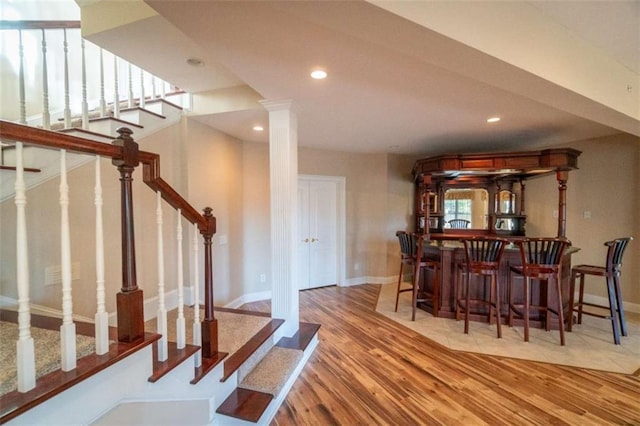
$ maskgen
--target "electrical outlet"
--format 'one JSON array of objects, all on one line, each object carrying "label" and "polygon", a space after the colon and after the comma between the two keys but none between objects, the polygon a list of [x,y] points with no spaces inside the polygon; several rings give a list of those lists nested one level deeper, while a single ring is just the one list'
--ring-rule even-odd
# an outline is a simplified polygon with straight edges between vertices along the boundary
[{"label": "electrical outlet", "polygon": [[264,274],[260,274],[260,281],[261,283],[265,283],[266,281],[266,274],[262,273]]},{"label": "electrical outlet", "polygon": [[558,214],[558,210],[553,210],[553,218],[558,218],[559,212]]},{"label": "electrical outlet", "polygon": [[359,263],[355,263],[354,266],[354,270],[357,271],[360,269],[360,265]]},{"label": "electrical outlet", "polygon": [[587,210],[583,211],[583,218],[586,219],[590,219],[591,217],[591,212]]}]

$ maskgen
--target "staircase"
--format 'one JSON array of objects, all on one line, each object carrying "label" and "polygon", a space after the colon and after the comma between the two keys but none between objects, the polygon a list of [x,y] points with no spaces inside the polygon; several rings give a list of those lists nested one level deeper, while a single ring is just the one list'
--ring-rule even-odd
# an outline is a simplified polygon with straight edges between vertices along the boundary
[{"label": "staircase", "polygon": [[[284,321],[267,316],[265,324],[253,332],[248,340],[227,353],[220,351],[208,356],[203,354],[206,343],[180,345],[170,340],[173,336],[148,330],[141,339],[128,343],[120,339],[120,328],[109,327],[110,342],[106,353],[89,355],[77,360],[77,366],[65,372],[59,370],[37,379],[35,388],[24,391],[12,391],[0,397],[0,424],[126,424],[147,425],[170,424],[268,424],[318,343],[318,325],[302,323],[294,337],[284,337],[280,327]],[[66,152],[66,172],[83,167],[93,160],[93,156],[76,154],[69,147],[99,143],[97,156],[109,157],[115,148],[113,143],[117,129],[124,127],[133,130],[136,139],[140,140],[165,127],[175,125],[183,118],[183,106],[190,105],[189,95],[181,92],[144,96],[145,81],[142,81],[142,96],[119,102],[117,94],[109,109],[84,110],[82,115],[63,117],[52,113],[52,124],[44,124],[44,115],[28,119],[22,114],[21,122],[74,137],[62,143]],[[37,136],[19,149],[24,161],[25,190],[35,188],[61,176],[60,146],[39,144]],[[182,211],[182,216],[194,225],[209,243],[215,230],[215,219],[207,212],[201,216],[159,177],[159,161],[153,153],[140,153],[145,155],[145,182],[164,197],[171,207]],[[15,185],[17,150],[12,142],[23,140],[7,138],[5,131],[1,148],[0,181],[0,202],[9,202],[16,194]],[[20,300],[2,297],[2,313],[23,310]],[[78,334],[94,335],[99,323],[85,323],[74,321]],[[217,326],[216,319],[205,318],[202,322],[194,321],[194,329],[204,333]],[[53,328],[58,330],[72,312],[60,312]],[[235,332],[233,324],[220,324],[219,334]],[[241,315],[262,315],[219,308],[215,311]],[[163,350],[167,347],[167,360],[158,362],[159,352]],[[212,288],[212,283],[205,283],[205,288]],[[31,327],[36,326],[33,313]]]},{"label": "staircase", "polygon": [[[298,333],[290,338],[282,337],[278,330],[284,321],[267,316],[265,325],[254,331],[248,341],[228,354],[222,353],[213,358],[202,358],[199,346],[189,344],[178,350],[175,342],[168,342],[168,359],[163,362],[157,361],[159,337],[154,330],[147,330],[148,344],[109,365],[99,367],[100,372],[84,373],[65,390],[50,389],[40,396],[34,389],[35,402],[26,398],[15,404],[11,402],[24,396],[15,391],[0,398],[0,422],[11,424],[75,424],[118,425],[203,424],[269,424],[318,342],[318,325],[301,323]],[[58,131],[95,141],[104,142],[114,140],[108,133],[121,126],[136,128],[137,132],[149,135],[171,122],[175,123],[181,118],[181,107],[162,98],[161,100],[147,101],[146,106],[155,110],[137,107],[125,111],[119,120],[112,117],[90,119],[90,129],[63,128]],[[36,157],[43,172],[34,174],[28,185],[33,187],[59,173],[56,162],[41,155],[44,150],[40,150]],[[264,317],[264,314],[217,308],[226,313]],[[66,374],[59,371],[50,375],[51,380],[67,380]],[[73,167],[81,167],[86,161],[79,155],[79,161],[69,160]],[[83,407],[83,410],[68,410],[70,406]],[[220,323],[220,327],[234,327],[234,324]],[[11,155],[7,155],[4,160],[11,161]]]}]

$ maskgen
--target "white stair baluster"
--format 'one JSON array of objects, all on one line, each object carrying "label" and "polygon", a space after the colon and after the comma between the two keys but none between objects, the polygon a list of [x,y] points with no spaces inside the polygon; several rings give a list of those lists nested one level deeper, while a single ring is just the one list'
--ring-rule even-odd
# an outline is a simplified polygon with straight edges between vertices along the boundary
[{"label": "white stair baluster", "polygon": [[26,219],[25,209],[26,205],[26,192],[24,178],[23,153],[23,142],[15,142],[16,162],[15,198],[16,212],[16,241],[17,271],[18,309],[18,323],[19,335],[17,343],[17,388],[19,392],[27,392],[35,387],[35,360],[34,341],[30,333],[30,313],[28,255]]},{"label": "white stair baluster", "polygon": [[[192,271],[193,279],[194,318],[193,327],[193,344],[200,347],[202,342],[201,335],[200,313],[199,294],[199,273],[198,250],[198,236],[199,232],[197,226],[194,222],[193,243],[193,273]],[[200,349],[195,355],[194,358],[195,367],[200,367],[202,362],[202,354]]]},{"label": "white stair baluster", "polygon": [[69,90],[70,92],[69,83],[69,76],[68,53],[67,30],[63,29],[64,38],[63,42],[64,58],[64,102],[65,100],[64,109],[64,124],[65,128],[71,128],[71,114],[70,105]]},{"label": "white stair baluster", "polygon": [[62,149],[60,152],[60,185],[59,189],[60,195],[61,221],[61,258],[62,292],[62,324],[60,328],[61,336],[61,367],[62,371],[69,371],[76,368],[76,332],[72,317],[72,295],[71,290],[72,272],[70,242],[69,215],[68,213],[69,203],[69,189],[67,181],[66,156],[66,150]]},{"label": "white stair baluster", "polygon": [[157,322],[157,332],[162,336],[157,345],[158,353],[158,361],[165,361],[168,357],[167,322],[167,313],[165,305],[164,260],[163,240],[162,227],[163,223],[162,208],[161,204],[162,200],[160,190],[157,193],[157,207],[156,211],[157,219],[157,239],[158,275],[158,299]]},{"label": "white stair baluster", "polygon": [[113,118],[120,118],[120,104],[119,99],[118,76],[118,68],[117,57],[118,56],[114,55],[114,89],[113,112]]},{"label": "white stair baluster", "polygon": [[176,339],[177,345],[177,349],[183,349],[186,343],[185,338],[186,330],[184,313],[183,266],[183,254],[182,250],[183,246],[183,237],[182,222],[181,209],[177,209],[177,214],[177,277],[178,297],[178,313],[176,323],[176,330],[177,334]]},{"label": "white stair baluster", "polygon": [[140,96],[139,105],[141,108],[145,108],[146,104],[145,93],[145,84],[144,71],[141,67],[140,72]]},{"label": "white stair baluster", "polygon": [[42,121],[42,125],[44,129],[51,129],[50,120],[49,102],[48,79],[47,57],[46,55],[47,51],[47,47],[45,34],[45,30],[42,28],[42,78],[43,104]]},{"label": "white stair baluster", "polygon": [[152,75],[151,78],[151,84],[152,90],[151,99],[154,100],[156,99],[156,77]]},{"label": "white stair baluster", "polygon": [[96,354],[101,355],[107,353],[109,348],[108,331],[108,316],[105,306],[105,282],[104,241],[102,211],[103,204],[101,178],[101,160],[100,156],[96,156],[95,169],[95,186],[94,191],[95,197],[96,221],[95,225],[96,239],[96,278],[97,310],[95,316],[95,324]]},{"label": "white stair baluster", "polygon": [[161,80],[161,94],[160,94],[162,99],[165,99],[166,97],[166,82],[163,80]]},{"label": "white stair baluster", "polygon": [[131,108],[134,106],[133,83],[132,66],[132,64],[131,63],[128,63],[128,107]]},{"label": "white stair baluster", "polygon": [[24,48],[22,40],[22,31],[18,29],[19,41],[19,48],[18,46],[19,54],[19,90],[20,116],[19,123],[27,125],[26,114],[26,107],[25,84],[24,55]]},{"label": "white stair baluster", "polygon": [[83,38],[81,38],[81,54],[82,68],[81,66],[82,74],[82,128],[88,131],[89,127],[89,117],[87,95],[87,86],[86,67],[85,46],[85,42]]},{"label": "white stair baluster", "polygon": [[100,47],[100,102],[99,100],[100,117],[105,117],[107,114],[105,95],[104,71],[103,51]]}]

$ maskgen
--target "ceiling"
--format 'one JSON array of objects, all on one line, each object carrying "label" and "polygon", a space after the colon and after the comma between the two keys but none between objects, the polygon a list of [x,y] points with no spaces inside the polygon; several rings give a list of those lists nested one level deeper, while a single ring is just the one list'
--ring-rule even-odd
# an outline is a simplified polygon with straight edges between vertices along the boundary
[{"label": "ceiling", "polygon": [[[272,100],[292,99],[298,122],[299,146],[355,152],[433,155],[445,153],[532,149],[620,133],[615,124],[591,119],[579,112],[591,109],[606,111],[605,107],[507,63],[364,1],[257,2],[148,0],[147,4],[159,15],[94,36],[97,43],[189,92],[215,94],[217,90],[246,84],[261,98]],[[639,2],[534,2],[530,3],[547,17],[638,74],[640,35]],[[268,115],[256,101],[252,106],[232,110],[193,114],[192,118],[244,141],[268,142]],[[308,73],[318,66],[329,73],[325,80],[312,80]],[[205,64],[196,68],[185,63],[188,57],[201,58]],[[489,124],[486,119],[496,115],[503,118],[499,123]],[[266,131],[254,132],[253,125],[261,124]]]}]

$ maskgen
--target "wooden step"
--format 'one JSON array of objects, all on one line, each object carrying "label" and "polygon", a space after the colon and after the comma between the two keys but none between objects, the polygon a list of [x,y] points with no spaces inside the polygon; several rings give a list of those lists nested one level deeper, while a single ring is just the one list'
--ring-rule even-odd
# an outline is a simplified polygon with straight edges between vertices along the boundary
[{"label": "wooden step", "polygon": [[171,371],[193,355],[200,349],[198,346],[186,344],[184,348],[180,349],[177,348],[177,343],[173,342],[168,342],[168,352],[167,360],[163,361],[158,361],[158,341],[153,346],[153,374],[148,378],[149,382],[155,382]]},{"label": "wooden step", "polygon": [[318,332],[321,326],[318,324],[300,322],[298,331],[290,338],[284,337],[275,345],[283,348],[296,349],[304,351],[313,338]]},{"label": "wooden step", "polygon": [[216,411],[219,414],[255,423],[258,421],[273,399],[273,395],[269,394],[240,388],[236,388],[226,400],[220,405]]}]

